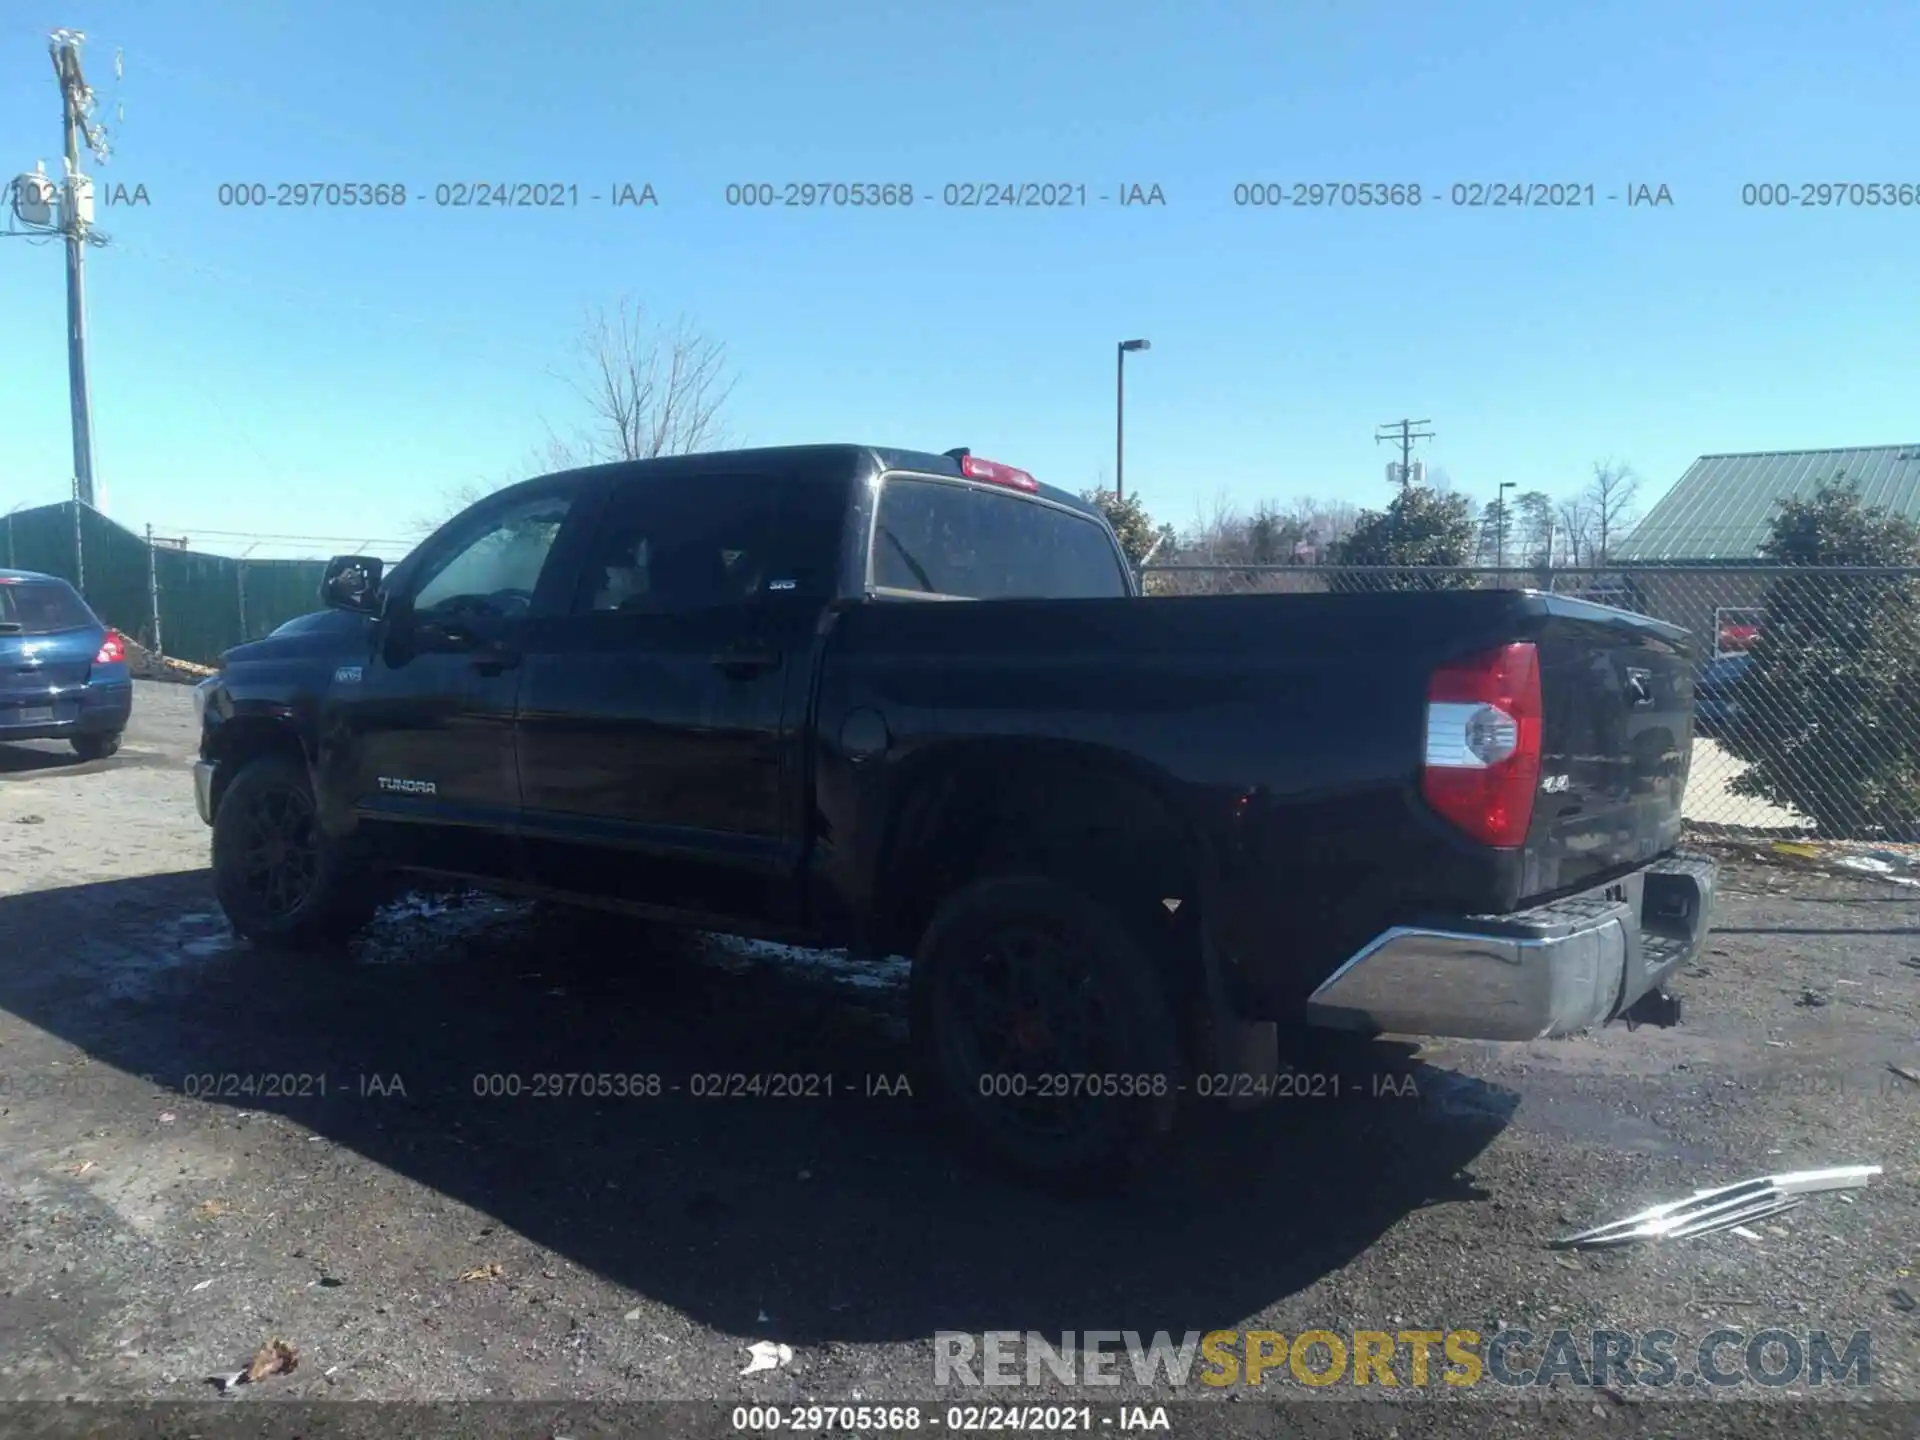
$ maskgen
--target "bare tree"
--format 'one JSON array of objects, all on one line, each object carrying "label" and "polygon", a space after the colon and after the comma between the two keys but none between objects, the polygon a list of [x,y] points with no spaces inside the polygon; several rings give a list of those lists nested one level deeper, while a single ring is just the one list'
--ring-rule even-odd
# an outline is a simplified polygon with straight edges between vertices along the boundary
[{"label": "bare tree", "polygon": [[1350,535],[1359,521],[1360,507],[1352,502],[1333,500],[1321,500],[1304,496],[1295,499],[1285,507],[1285,514],[1300,525],[1307,544],[1323,548],[1336,543]]},{"label": "bare tree", "polygon": [[1287,565],[1310,553],[1321,553],[1351,534],[1359,518],[1359,507],[1349,502],[1300,497],[1284,505],[1265,500],[1246,513],[1223,495],[1199,507],[1193,521],[1178,537],[1176,552],[1188,563],[1208,565]]},{"label": "bare tree", "polygon": [[613,306],[589,311],[575,343],[576,365],[572,373],[560,375],[585,401],[589,418],[570,440],[549,429],[545,441],[531,451],[519,471],[503,480],[474,480],[447,490],[438,516],[418,519],[413,527],[420,536],[431,533],[449,516],[518,479],[594,463],[645,459],[717,448],[727,437],[720,417],[734,385],[723,344],[704,335],[683,318],[669,326],[650,325],[643,307],[623,297]]},{"label": "bare tree", "polygon": [[1610,547],[1632,524],[1637,515],[1634,508],[1640,481],[1630,466],[1616,464],[1610,461],[1594,463],[1593,476],[1581,498],[1591,507],[1594,538],[1594,563],[1605,564],[1610,557]]},{"label": "bare tree", "polygon": [[1563,556],[1568,565],[1577,567],[1590,562],[1593,545],[1594,519],[1593,508],[1583,496],[1577,496],[1560,502],[1558,527]]},{"label": "bare tree", "polygon": [[589,314],[577,346],[583,377],[572,380],[592,414],[578,448],[590,460],[637,460],[713,449],[725,440],[721,414],[734,386],[723,344],[699,332],[683,318],[668,326],[652,325],[642,307],[624,297],[609,311],[605,306]]},{"label": "bare tree", "polygon": [[573,468],[581,463],[570,446],[550,432],[544,443],[531,449],[521,467],[505,479],[491,480],[476,479],[450,487],[443,492],[437,514],[419,516],[412,522],[411,529],[416,537],[424,539],[453,516],[508,485],[529,477]]}]

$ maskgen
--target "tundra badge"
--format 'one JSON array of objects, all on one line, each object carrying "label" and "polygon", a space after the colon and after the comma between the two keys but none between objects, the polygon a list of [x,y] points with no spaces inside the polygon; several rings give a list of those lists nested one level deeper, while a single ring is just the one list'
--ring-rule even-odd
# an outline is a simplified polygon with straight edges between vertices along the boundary
[{"label": "tundra badge", "polygon": [[431,796],[437,792],[435,782],[421,780],[385,777],[378,777],[378,785],[382,791]]}]

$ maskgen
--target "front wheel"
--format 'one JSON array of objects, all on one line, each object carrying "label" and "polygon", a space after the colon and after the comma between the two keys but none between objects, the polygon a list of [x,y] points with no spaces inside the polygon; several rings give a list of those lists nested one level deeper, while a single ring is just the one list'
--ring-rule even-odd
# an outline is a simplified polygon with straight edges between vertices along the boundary
[{"label": "front wheel", "polygon": [[109,757],[116,753],[121,746],[122,736],[121,732],[78,734],[70,739],[71,747],[82,761],[93,761]]},{"label": "front wheel", "polygon": [[320,833],[307,766],[285,756],[271,755],[248,762],[229,784],[216,810],[212,841],[213,877],[217,899],[236,933],[259,944],[295,950],[343,938],[364,925],[377,907],[378,898],[368,878]]},{"label": "front wheel", "polygon": [[1082,1193],[1115,1187],[1141,1169],[1172,1135],[1183,1071],[1178,1024],[1153,961],[1122,919],[1106,906],[1051,878],[1019,876],[982,879],[966,885],[943,903],[918,948],[909,983],[914,1048],[920,1089],[974,1149],[1023,1178],[1056,1189]]}]

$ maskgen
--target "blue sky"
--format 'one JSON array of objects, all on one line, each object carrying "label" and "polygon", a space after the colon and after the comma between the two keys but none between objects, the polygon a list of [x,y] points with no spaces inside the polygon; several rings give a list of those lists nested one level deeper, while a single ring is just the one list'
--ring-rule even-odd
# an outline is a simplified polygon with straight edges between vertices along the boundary
[{"label": "blue sky", "polygon": [[[1205,505],[1314,493],[1376,505],[1389,498],[1375,426],[1405,416],[1432,420],[1425,457],[1478,499],[1502,482],[1567,491],[1603,456],[1632,463],[1657,494],[1700,452],[1912,441],[1920,208],[1759,210],[1741,205],[1743,182],[1920,181],[1920,96],[1909,80],[1920,16],[1911,4],[1627,3],[1591,6],[1206,0],[920,5],[709,0],[693,5],[226,0],[17,3],[0,24],[0,168],[58,161],[58,106],[44,32],[77,27],[116,149],[98,184],[145,185],[151,204],[98,212],[113,245],[88,257],[97,472],[114,517],[236,551],[219,533],[401,539],[457,485],[516,476],[549,427],[570,430],[581,412],[560,378],[586,307],[629,295],[726,341],[739,376],[729,419],[745,443],[851,439],[934,448],[963,444],[1075,489],[1112,474],[1114,341],[1146,335],[1154,349],[1128,363],[1127,480],[1162,518],[1185,524]],[[70,474],[60,250],[0,241],[2,509],[63,497]],[[1580,210],[1250,210],[1232,204],[1235,182],[1303,180],[1592,182],[1602,203]],[[480,179],[653,184],[655,209],[435,210],[436,183]],[[1161,185],[1165,207],[962,212],[938,204],[943,184],[983,179]],[[743,212],[724,203],[729,181],[906,180],[934,200],[905,211]],[[399,212],[239,211],[216,203],[221,182],[404,181],[416,194]],[[1637,184],[1670,186],[1672,206],[1631,209],[1603,198]],[[261,556],[329,547],[261,543]]]}]

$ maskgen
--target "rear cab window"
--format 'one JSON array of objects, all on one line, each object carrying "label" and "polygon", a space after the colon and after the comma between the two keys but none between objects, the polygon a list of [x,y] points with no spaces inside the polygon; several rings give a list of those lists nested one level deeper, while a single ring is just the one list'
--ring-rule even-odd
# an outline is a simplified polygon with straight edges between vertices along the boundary
[{"label": "rear cab window", "polygon": [[1132,594],[1119,554],[1105,528],[1095,520],[1046,499],[992,485],[895,472],[886,476],[881,487],[872,538],[872,586],[886,598],[1008,599],[1055,598],[1122,598]]},{"label": "rear cab window", "polygon": [[77,592],[62,581],[27,580],[23,581],[0,581],[0,634],[44,634],[94,627],[99,623]]}]

